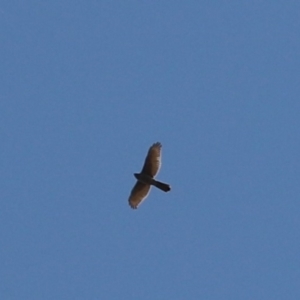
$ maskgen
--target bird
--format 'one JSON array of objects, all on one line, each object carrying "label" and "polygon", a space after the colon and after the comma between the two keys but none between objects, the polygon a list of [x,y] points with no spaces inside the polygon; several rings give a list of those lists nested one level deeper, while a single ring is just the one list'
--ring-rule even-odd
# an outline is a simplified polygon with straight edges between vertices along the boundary
[{"label": "bird", "polygon": [[140,204],[145,200],[149,193],[152,185],[165,192],[171,191],[170,185],[156,180],[154,178],[158,173],[160,169],[161,165],[161,152],[162,144],[159,142],[155,142],[149,149],[146,157],[144,163],[143,167],[140,173],[134,173],[134,177],[138,180],[131,191],[128,202],[131,208],[137,209]]}]

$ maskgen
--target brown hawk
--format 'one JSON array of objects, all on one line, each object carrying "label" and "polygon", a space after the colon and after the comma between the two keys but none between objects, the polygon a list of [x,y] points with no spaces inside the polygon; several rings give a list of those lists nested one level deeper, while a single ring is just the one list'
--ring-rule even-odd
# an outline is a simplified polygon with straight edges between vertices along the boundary
[{"label": "brown hawk", "polygon": [[129,205],[135,210],[148,195],[152,185],[166,192],[170,191],[171,188],[168,184],[160,182],[154,179],[158,172],[160,168],[161,164],[161,150],[162,146],[161,143],[157,142],[150,147],[143,166],[141,173],[133,173],[137,181],[131,192],[129,199]]}]

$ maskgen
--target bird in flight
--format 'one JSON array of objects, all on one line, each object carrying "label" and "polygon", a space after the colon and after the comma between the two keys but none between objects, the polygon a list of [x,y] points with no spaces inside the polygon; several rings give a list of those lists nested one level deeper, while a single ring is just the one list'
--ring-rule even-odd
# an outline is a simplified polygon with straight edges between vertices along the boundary
[{"label": "bird in flight", "polygon": [[129,204],[131,208],[136,209],[148,195],[150,191],[151,185],[155,186],[165,192],[171,191],[170,185],[156,180],[154,178],[159,171],[161,164],[161,151],[162,145],[158,142],[152,145],[149,149],[141,172],[139,173],[133,173],[137,181],[133,188],[129,197]]}]

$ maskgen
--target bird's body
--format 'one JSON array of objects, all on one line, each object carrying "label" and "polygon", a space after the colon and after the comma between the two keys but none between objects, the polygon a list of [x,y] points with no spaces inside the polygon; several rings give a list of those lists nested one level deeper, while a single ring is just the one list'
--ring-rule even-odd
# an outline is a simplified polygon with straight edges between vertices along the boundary
[{"label": "bird's body", "polygon": [[133,208],[137,208],[140,203],[148,196],[151,186],[152,185],[166,192],[171,190],[169,185],[165,183],[155,180],[154,178],[157,174],[160,168],[161,164],[161,149],[162,145],[157,142],[150,147],[147,155],[145,161],[144,165],[140,173],[135,173],[134,175],[137,181],[131,192],[129,199],[129,205]]},{"label": "bird's body", "polygon": [[150,176],[144,173],[135,173],[134,175],[138,181],[140,181],[142,183],[155,186],[160,189],[166,192],[171,190],[169,185],[158,181],[154,179]]},{"label": "bird's body", "polygon": [[148,175],[144,173],[134,173],[135,178],[139,181],[146,184],[150,184],[151,185],[154,180],[153,177]]}]

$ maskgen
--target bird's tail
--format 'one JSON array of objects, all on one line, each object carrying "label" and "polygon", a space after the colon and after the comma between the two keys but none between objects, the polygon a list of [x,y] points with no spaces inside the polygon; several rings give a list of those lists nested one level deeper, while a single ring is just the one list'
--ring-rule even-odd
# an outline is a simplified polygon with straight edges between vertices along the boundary
[{"label": "bird's tail", "polygon": [[158,181],[154,180],[153,183],[154,186],[162,190],[162,191],[167,192],[171,190],[170,184],[169,186],[168,184]]}]

